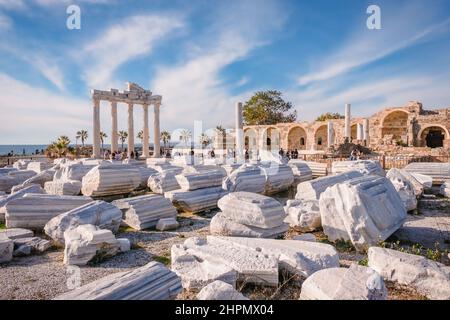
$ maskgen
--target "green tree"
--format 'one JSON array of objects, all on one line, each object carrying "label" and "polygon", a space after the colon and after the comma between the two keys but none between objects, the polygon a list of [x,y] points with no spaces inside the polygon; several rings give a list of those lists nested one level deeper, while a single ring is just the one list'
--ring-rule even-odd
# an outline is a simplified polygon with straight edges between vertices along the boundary
[{"label": "green tree", "polygon": [[204,133],[203,133],[201,135],[200,133],[199,139],[199,143],[203,146],[201,147],[206,147],[210,142],[210,140],[209,136]]},{"label": "green tree", "polygon": [[247,125],[267,125],[286,122],[292,122],[296,120],[297,115],[296,111],[290,112],[293,107],[291,102],[283,101],[281,92],[274,90],[269,90],[267,91],[258,91],[246,102],[243,108],[243,113],[244,123]]},{"label": "green tree", "polygon": [[226,130],[222,125],[218,125],[214,130],[215,131],[216,139],[220,142],[221,140],[221,146],[219,146],[223,149],[226,143]]},{"label": "green tree", "polygon": [[167,131],[162,131],[160,135],[161,136],[161,140],[163,141],[164,148],[166,148],[166,144],[171,141],[171,136],[169,132]]},{"label": "green tree", "polygon": [[121,142],[121,148],[123,152],[124,148],[124,146],[123,148],[124,143],[128,137],[128,132],[124,131],[119,131],[118,134],[119,134],[119,138]]},{"label": "green tree", "polygon": [[74,153],[74,149],[68,145],[70,145],[70,139],[66,136],[62,135],[64,136],[60,136],[57,140],[53,142],[47,147],[46,151],[47,155],[51,156],[52,157],[62,157]]},{"label": "green tree", "polygon": [[88,132],[85,130],[81,130],[76,133],[76,140],[80,139],[82,143],[83,148],[84,146],[84,144],[88,137]]},{"label": "green tree", "polygon": [[316,118],[316,121],[324,121],[334,119],[341,119],[345,118],[344,116],[338,113],[334,113],[328,112],[323,114],[322,114]]}]

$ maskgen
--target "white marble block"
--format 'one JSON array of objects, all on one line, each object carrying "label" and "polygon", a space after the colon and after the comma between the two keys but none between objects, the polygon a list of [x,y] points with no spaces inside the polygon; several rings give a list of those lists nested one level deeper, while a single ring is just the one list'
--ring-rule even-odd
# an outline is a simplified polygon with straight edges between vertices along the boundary
[{"label": "white marble block", "polygon": [[411,211],[416,209],[417,207],[417,198],[413,189],[412,188],[411,184],[404,180],[395,178],[391,176],[389,179],[398,193],[407,211]]},{"label": "white marble block", "polygon": [[403,203],[391,182],[387,178],[376,176],[365,175],[357,178],[333,185],[320,195],[319,205],[323,230],[330,241],[335,241],[339,239],[350,240],[357,250],[365,250],[370,246],[386,239],[395,231],[402,226],[406,218],[406,210]]},{"label": "white marble block", "polygon": [[167,198],[170,199],[175,207],[183,211],[190,212],[199,212],[216,208],[218,200],[227,193],[220,187],[210,187],[212,188],[207,188],[190,191],[176,190],[167,192],[163,195]]},{"label": "white marble block", "polygon": [[32,184],[38,184],[42,187],[44,187],[44,184],[49,181],[52,181],[54,177],[56,170],[52,169],[47,169],[26,180],[21,184],[25,186]]},{"label": "white marble block", "polygon": [[310,168],[306,162],[301,160],[295,159],[291,159],[288,163],[292,170],[294,175],[294,183],[298,184],[299,183],[306,181],[312,180],[313,177],[311,168]]},{"label": "white marble block", "polygon": [[217,280],[205,286],[198,294],[197,297],[198,300],[250,300],[236,290],[234,288],[231,284],[218,280]]},{"label": "white marble block", "polygon": [[413,162],[404,167],[405,170],[411,173],[416,173],[432,177],[433,184],[441,184],[450,179],[450,162]]},{"label": "white marble block", "polygon": [[304,281],[301,289],[300,300],[387,300],[387,290],[383,280],[377,272],[367,267],[352,264],[349,268],[331,268],[320,270],[313,274]]},{"label": "white marble block", "polygon": [[31,162],[33,161],[29,159],[19,159],[13,163],[13,168],[20,170],[24,170],[27,169],[27,165]]},{"label": "white marble block", "polygon": [[222,185],[222,181],[224,177],[224,171],[216,169],[214,170],[206,170],[202,172],[198,172],[186,173],[184,172],[175,176],[176,179],[179,185],[181,190],[188,191],[197,190],[197,189],[213,187],[220,186]]},{"label": "white marble block", "polygon": [[81,193],[81,189],[82,185],[81,181],[75,180],[55,180],[47,182],[46,182],[44,186],[45,191],[49,194],[58,195],[71,195],[73,196],[78,195]]},{"label": "white marble block", "polygon": [[129,226],[136,230],[141,230],[155,227],[159,220],[165,218],[176,218],[177,213],[176,209],[172,204],[170,200],[163,197],[164,196],[153,194],[121,199],[113,201],[113,204],[123,211],[124,222]]},{"label": "white marble block", "polygon": [[303,182],[297,185],[297,192],[295,198],[302,200],[319,200],[321,193],[325,191],[329,187],[334,185],[354,178],[361,177],[362,175],[359,171],[351,171],[332,176],[328,176],[309,181]]},{"label": "white marble block", "polygon": [[404,169],[400,169],[392,168],[387,172],[386,177],[392,181],[399,180],[409,187],[414,193],[415,196],[418,197],[422,195],[424,190],[424,186],[410,173]]},{"label": "white marble block", "polygon": [[319,202],[316,200],[300,200],[294,199],[292,200],[288,200],[286,205],[284,209],[287,215],[285,222],[289,223],[290,226],[298,230],[303,232],[308,231],[313,231],[322,226],[321,222],[321,218],[319,206]]},{"label": "white marble block", "polygon": [[69,196],[61,196],[41,194],[26,194],[22,197],[9,201],[6,205],[6,226],[9,228],[19,228],[42,229],[49,220],[58,215],[71,210],[92,201],[91,197]]},{"label": "white marble block", "polygon": [[332,164],[332,173],[337,174],[350,171],[357,171],[363,174],[368,175],[376,175],[384,177],[386,174],[381,165],[379,161],[369,160],[357,160],[355,161],[334,161]]},{"label": "white marble block", "polygon": [[53,218],[45,225],[44,230],[46,234],[59,244],[64,245],[64,234],[67,230],[76,228],[80,225],[94,225],[102,229],[107,229],[115,233],[119,229],[122,219],[122,213],[120,209],[109,203],[102,201],[93,201],[61,214]]},{"label": "white marble block", "polygon": [[71,229],[67,229],[64,234],[64,241],[65,245],[64,256],[64,264],[69,265],[85,265],[97,257],[101,258],[101,259],[113,256],[120,252],[121,245],[116,239],[111,231],[106,229],[101,229],[96,226],[88,224],[83,224]]},{"label": "white marble block", "polygon": [[175,170],[168,170],[155,174],[151,175],[148,180],[148,186],[152,192],[160,194],[164,194],[166,192],[180,189],[180,185],[175,177],[179,172]]},{"label": "white marble block", "polygon": [[102,164],[90,170],[82,179],[82,190],[83,195],[95,197],[118,195],[129,193],[139,187],[141,183],[141,176],[138,168],[130,165],[120,165]]},{"label": "white marble block", "polygon": [[33,253],[42,253],[51,247],[51,241],[37,237],[21,237],[13,240],[15,249],[12,256],[18,256],[27,255]]},{"label": "white marble block", "polygon": [[12,240],[8,238],[1,239],[0,237],[0,263],[8,262],[12,260],[13,256],[14,245]]},{"label": "white marble block", "polygon": [[179,224],[175,218],[165,218],[158,220],[158,221],[156,225],[156,230],[163,231],[171,230],[176,229],[179,227]]},{"label": "white marble block", "polygon": [[34,234],[32,230],[29,230],[21,228],[10,228],[12,229],[8,229],[0,230],[0,239],[4,239],[8,238],[12,240],[23,238],[28,238],[33,237]]},{"label": "white marble block", "polygon": [[312,172],[312,177],[315,178],[327,176],[328,172],[327,163],[316,162],[310,161],[305,161],[305,162],[311,170]]},{"label": "white marble block", "polygon": [[0,200],[0,221],[5,221],[6,208],[6,204],[11,201],[15,199],[23,197],[25,194],[30,193],[39,194],[43,194],[45,193],[43,189],[42,189],[40,185],[31,185],[23,188],[16,192],[11,194],[5,198]]},{"label": "white marble block", "polygon": [[232,172],[229,176],[224,179],[222,186],[223,189],[232,192],[244,191],[258,193],[262,194],[265,192],[266,184],[266,176],[262,169],[259,166],[247,164],[245,164],[240,167]]},{"label": "white marble block", "polygon": [[284,164],[280,164],[273,162],[267,164],[263,164],[260,166],[263,172],[266,177],[266,182],[264,194],[268,195],[272,195],[286,190],[293,185],[294,181],[294,176],[293,171],[290,166]]},{"label": "white marble block", "polygon": [[36,161],[32,161],[27,164],[27,170],[31,170],[37,172],[35,173],[40,173],[52,167],[53,165],[53,164],[46,162]]},{"label": "white marble block", "polygon": [[137,167],[138,169],[140,174],[140,178],[141,178],[139,187],[144,188],[146,188],[148,185],[148,181],[149,177],[159,172],[154,169],[143,166],[139,166]]},{"label": "white marble block", "polygon": [[92,169],[96,166],[94,165],[87,165],[80,163],[66,163],[68,164],[61,165],[60,169],[56,171],[55,175],[54,176],[54,180],[65,181],[71,181],[76,180],[81,182],[82,178]]},{"label": "white marble block", "polygon": [[430,299],[450,300],[450,267],[444,265],[421,256],[406,253],[390,249],[378,247],[370,247],[368,251],[368,266],[375,270],[387,281],[394,281],[404,285],[412,286],[420,293],[426,296]]},{"label": "white marble block", "polygon": [[444,196],[445,197],[450,198],[450,181],[447,181],[441,185],[440,190],[440,194]]}]

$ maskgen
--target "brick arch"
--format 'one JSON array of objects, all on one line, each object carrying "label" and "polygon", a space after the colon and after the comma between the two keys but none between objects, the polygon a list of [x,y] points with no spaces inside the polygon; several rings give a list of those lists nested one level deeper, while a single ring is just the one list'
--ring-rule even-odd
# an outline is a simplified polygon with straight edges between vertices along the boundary
[{"label": "brick arch", "polygon": [[288,146],[288,150],[293,150],[295,149],[300,150],[304,150],[306,149],[307,137],[307,131],[303,126],[299,125],[295,125],[289,129],[287,136],[287,141],[286,145]]}]

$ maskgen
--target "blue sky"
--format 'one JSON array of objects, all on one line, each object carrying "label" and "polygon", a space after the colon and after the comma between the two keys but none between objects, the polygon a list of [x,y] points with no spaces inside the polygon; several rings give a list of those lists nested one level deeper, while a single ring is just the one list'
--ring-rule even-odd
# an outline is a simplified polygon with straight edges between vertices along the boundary
[{"label": "blue sky", "polygon": [[[173,132],[182,128],[193,129],[195,119],[202,121],[204,130],[220,124],[226,127],[233,126],[234,102],[247,100],[256,90],[277,89],[296,107],[300,121],[311,120],[324,111],[343,112],[344,103],[351,103],[354,116],[367,116],[384,107],[405,105],[410,100],[421,100],[426,108],[450,107],[450,1],[404,1],[324,0],[308,1],[258,0],[248,1],[202,0],[182,1],[168,0],[150,1],[128,0],[0,0],[0,144],[20,144],[47,143],[63,133],[74,139],[75,132],[80,129],[91,131],[91,103],[89,97],[89,89],[124,88],[127,81],[135,82],[163,96],[161,115],[161,128]],[[381,7],[382,30],[368,30],[366,8],[373,3]],[[68,4],[78,4],[81,9],[81,30],[67,30],[66,25]],[[109,134],[111,124],[108,104],[102,102],[101,111],[102,129]],[[126,129],[126,106],[119,105],[119,130]],[[140,129],[142,112],[138,105],[135,112],[135,130]]]}]

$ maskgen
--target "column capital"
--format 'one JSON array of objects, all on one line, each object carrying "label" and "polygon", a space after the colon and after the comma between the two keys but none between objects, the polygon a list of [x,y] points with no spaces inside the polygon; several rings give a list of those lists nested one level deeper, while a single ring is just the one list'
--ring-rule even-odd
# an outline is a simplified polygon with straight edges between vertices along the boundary
[{"label": "column capital", "polygon": [[100,100],[96,98],[92,98],[93,106],[95,107],[99,107],[100,105]]}]

